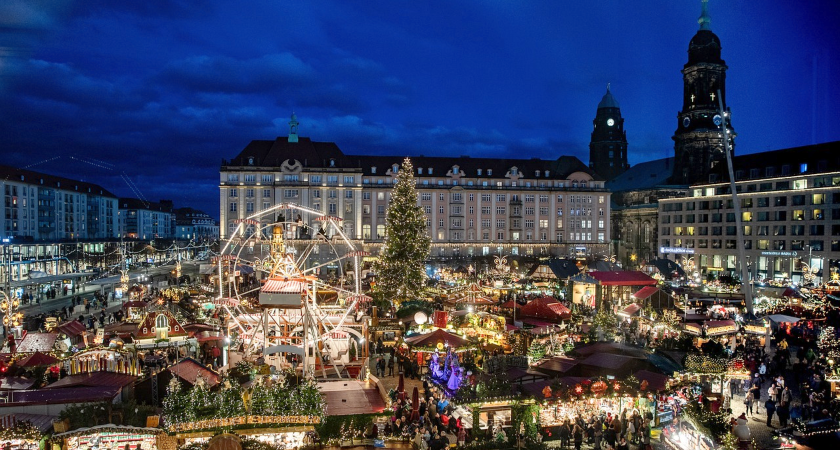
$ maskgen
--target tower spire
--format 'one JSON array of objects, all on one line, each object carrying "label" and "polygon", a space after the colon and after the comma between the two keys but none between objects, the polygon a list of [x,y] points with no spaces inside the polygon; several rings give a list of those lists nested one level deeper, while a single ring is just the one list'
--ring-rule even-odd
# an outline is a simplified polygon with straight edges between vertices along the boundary
[{"label": "tower spire", "polygon": [[708,10],[708,0],[701,0],[702,4],[702,10],[700,18],[697,20],[700,26],[700,30],[711,30],[711,25],[710,27],[711,19]]},{"label": "tower spire", "polygon": [[297,120],[297,115],[293,112],[291,116],[291,119],[289,123],[290,130],[288,138],[288,142],[293,143],[298,142],[298,133],[297,135],[299,123]]}]

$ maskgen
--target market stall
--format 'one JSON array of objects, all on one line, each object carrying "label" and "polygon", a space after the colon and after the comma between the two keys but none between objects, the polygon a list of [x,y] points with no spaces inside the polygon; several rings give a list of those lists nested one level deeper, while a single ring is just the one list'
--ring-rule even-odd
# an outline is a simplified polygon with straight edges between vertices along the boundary
[{"label": "market stall", "polygon": [[108,449],[131,450],[157,450],[160,446],[161,440],[167,438],[165,431],[158,428],[125,426],[109,424],[86,428],[82,428],[54,435],[53,439],[59,442],[63,450],[104,450]]}]

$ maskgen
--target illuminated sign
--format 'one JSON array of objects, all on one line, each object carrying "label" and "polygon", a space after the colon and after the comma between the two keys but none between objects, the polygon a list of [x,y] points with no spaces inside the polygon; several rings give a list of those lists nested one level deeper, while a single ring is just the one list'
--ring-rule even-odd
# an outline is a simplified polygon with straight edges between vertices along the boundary
[{"label": "illuminated sign", "polygon": [[660,247],[660,253],[684,254],[694,254],[695,252],[694,248],[672,247]]},{"label": "illuminated sign", "polygon": [[775,256],[796,257],[797,255],[798,254],[794,251],[762,251],[761,254],[763,256]]}]

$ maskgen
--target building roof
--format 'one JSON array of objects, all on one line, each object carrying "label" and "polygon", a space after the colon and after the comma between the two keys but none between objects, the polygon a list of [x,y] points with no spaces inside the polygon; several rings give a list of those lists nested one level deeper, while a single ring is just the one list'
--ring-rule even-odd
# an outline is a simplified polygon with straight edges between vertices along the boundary
[{"label": "building roof", "polygon": [[113,400],[116,395],[120,392],[120,388],[112,387],[75,387],[63,389],[46,389],[15,391],[10,391],[10,396],[9,401],[4,404],[4,406],[14,406],[20,404],[51,404],[88,403],[93,402]]},{"label": "building roof", "polygon": [[553,297],[545,297],[535,298],[521,308],[520,313],[521,317],[530,317],[540,319],[553,320],[551,321],[567,320],[571,318],[571,311]]},{"label": "building roof", "polygon": [[[840,171],[840,140],[818,144],[782,149],[750,154],[738,155],[733,158],[733,167],[738,181],[753,179],[760,180],[784,175],[786,165],[788,175],[809,174]],[[728,182],[729,178],[727,173],[726,165],[719,165],[718,173],[720,182]],[[772,176],[767,174],[767,168],[774,168]],[[752,169],[756,169],[757,176],[752,176]],[[696,184],[711,184],[706,182]]]},{"label": "building roof", "polygon": [[136,376],[125,374],[109,372],[92,372],[92,373],[72,375],[67,376],[55,382],[44,387],[43,389],[61,389],[75,387],[93,387],[122,388],[133,383],[137,380]]},{"label": "building roof", "polygon": [[48,333],[28,332],[20,342],[16,348],[17,353],[29,353],[40,352],[47,353],[53,351],[58,334],[59,333]]},{"label": "building roof", "polygon": [[44,353],[39,352],[35,352],[24,358],[20,360],[16,361],[15,365],[22,368],[26,367],[30,367],[47,366],[52,365],[60,361],[59,359]]},{"label": "building roof", "polygon": [[575,354],[582,357],[600,353],[613,354],[619,354],[642,359],[646,358],[646,352],[638,347],[630,346],[618,343],[599,342],[582,346],[573,350]]},{"label": "building roof", "polygon": [[456,348],[467,345],[469,341],[462,337],[439,329],[430,333],[412,336],[405,339],[405,341],[409,346],[430,347],[436,346],[439,342],[442,343],[447,344],[452,348]]},{"label": "building roof", "polygon": [[539,371],[557,374],[560,374],[568,372],[578,365],[577,361],[573,359],[564,357],[552,357],[539,362],[534,368]]},{"label": "building roof", "polygon": [[31,378],[19,377],[0,377],[0,390],[22,390],[29,389],[35,384],[35,380]]},{"label": "building roof", "polygon": [[58,418],[55,416],[38,414],[20,413],[16,413],[8,414],[0,416],[0,423],[6,423],[10,419],[15,422],[19,423],[24,422],[28,422],[41,432],[43,434],[53,431],[53,421]]},{"label": "building roof", "polygon": [[[346,155],[333,142],[316,142],[306,137],[300,137],[298,142],[289,142],[287,137],[279,137],[274,140],[253,140],[234,159],[223,162],[223,167],[280,167],[287,159],[291,165],[296,159],[303,167],[328,168],[335,168],[337,173],[342,169],[361,169],[364,175],[385,175],[393,164],[401,164],[406,156]],[[503,178],[510,168],[516,167],[525,179],[566,179],[575,172],[583,172],[598,180],[603,180],[575,156],[562,156],[555,160],[488,158],[473,158],[469,156],[421,156],[409,156],[414,167],[423,169],[423,174],[415,173],[416,177],[443,177],[456,165],[466,177]],[[372,173],[372,167],[377,167],[377,174]],[[533,177],[536,171],[540,172],[540,177]],[[428,167],[433,169],[432,175],[428,173]],[[487,169],[492,170],[492,175],[488,175]],[[478,169],[482,169],[482,174],[478,175]],[[545,170],[550,173],[545,177]]]},{"label": "building roof", "polygon": [[647,381],[648,385],[647,386],[646,391],[655,392],[661,391],[666,388],[669,376],[645,370],[639,370],[633,374],[639,381]]},{"label": "building roof", "polygon": [[580,271],[576,261],[571,259],[553,259],[548,260],[548,265],[549,267],[558,279],[566,279],[578,274]]},{"label": "building roof", "polygon": [[647,189],[667,185],[673,171],[674,157],[669,157],[641,163],[633,166],[617,177],[609,181],[605,185],[606,188],[614,192]]},{"label": "building roof", "polygon": [[61,332],[65,334],[70,337],[75,337],[84,335],[86,332],[86,326],[77,320],[72,320],[59,325],[58,325],[57,329]]},{"label": "building roof", "polygon": [[119,209],[134,209],[167,212],[171,213],[174,210],[170,201],[153,202],[134,198],[119,198]]},{"label": "building roof", "polygon": [[384,412],[386,407],[383,399],[378,390],[362,382],[353,380],[347,381],[320,382],[318,386],[320,391],[325,400],[327,413],[331,416],[351,415],[360,414],[376,414]]},{"label": "building roof", "polygon": [[659,290],[659,289],[653,286],[646,286],[641,289],[632,295],[635,298],[641,300],[648,298]]},{"label": "building roof", "polygon": [[589,356],[579,364],[595,367],[614,370],[618,370],[622,368],[626,365],[638,359],[630,356],[606,353],[599,353]]},{"label": "building roof", "polygon": [[116,198],[116,195],[96,184],[71,179],[13,167],[4,165],[0,165],[0,179],[4,180],[29,183],[34,184],[39,184],[53,188],[71,191],[77,191],[97,195]]},{"label": "building roof", "polygon": [[620,108],[619,104],[611,93],[610,89],[608,84],[605,95],[602,98],[598,105],[598,109],[607,108]]},{"label": "building roof", "polygon": [[191,385],[195,385],[199,375],[203,378],[206,383],[208,388],[214,387],[220,383],[221,379],[220,375],[204,366],[197,361],[191,358],[186,358],[166,369],[172,374],[185,381]]},{"label": "building roof", "polygon": [[657,281],[642,272],[636,271],[615,271],[605,272],[596,271],[588,273],[603,286],[633,286],[656,285]]}]

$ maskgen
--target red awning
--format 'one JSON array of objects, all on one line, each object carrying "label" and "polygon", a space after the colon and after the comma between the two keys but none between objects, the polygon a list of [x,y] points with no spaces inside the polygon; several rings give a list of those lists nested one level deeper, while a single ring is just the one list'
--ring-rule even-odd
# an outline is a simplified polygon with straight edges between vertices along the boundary
[{"label": "red awning", "polygon": [[656,280],[640,271],[596,271],[587,273],[599,282],[602,286],[653,286],[657,284]]}]

